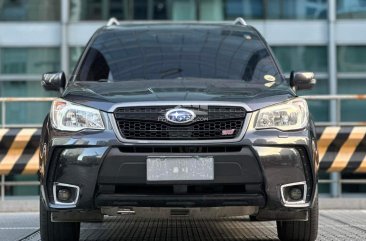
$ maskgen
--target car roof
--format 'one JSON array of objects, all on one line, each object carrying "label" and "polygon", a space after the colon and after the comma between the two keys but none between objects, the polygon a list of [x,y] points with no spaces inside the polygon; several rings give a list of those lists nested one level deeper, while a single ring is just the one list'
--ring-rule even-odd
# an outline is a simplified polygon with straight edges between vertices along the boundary
[{"label": "car roof", "polygon": [[123,22],[117,25],[104,26],[97,31],[99,33],[114,31],[118,32],[119,31],[137,31],[142,30],[140,31],[153,30],[167,30],[178,31],[184,29],[204,30],[217,29],[235,31],[246,32],[250,32],[254,34],[258,34],[258,32],[255,28],[250,25],[235,25],[230,22],[226,23],[216,23],[194,22],[129,22],[125,23]]}]

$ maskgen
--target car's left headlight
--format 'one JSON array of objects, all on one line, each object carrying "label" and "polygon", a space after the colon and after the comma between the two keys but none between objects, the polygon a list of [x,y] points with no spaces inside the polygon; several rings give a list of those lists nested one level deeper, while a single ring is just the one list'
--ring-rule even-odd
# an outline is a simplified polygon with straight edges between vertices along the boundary
[{"label": "car's left headlight", "polygon": [[101,130],[105,129],[103,121],[99,110],[88,107],[77,105],[62,99],[58,99],[53,101],[50,114],[51,123],[54,128],[63,131],[79,131],[84,129],[88,129]]},{"label": "car's left headlight", "polygon": [[257,114],[255,129],[278,129],[284,131],[299,130],[305,128],[307,125],[309,114],[307,103],[304,99],[300,98],[296,98],[284,103],[268,107],[260,110]]}]

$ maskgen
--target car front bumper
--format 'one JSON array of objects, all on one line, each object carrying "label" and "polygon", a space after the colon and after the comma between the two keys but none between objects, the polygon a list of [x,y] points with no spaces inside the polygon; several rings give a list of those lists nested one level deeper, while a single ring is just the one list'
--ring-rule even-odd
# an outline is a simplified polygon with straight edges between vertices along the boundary
[{"label": "car front bumper", "polygon": [[[232,206],[257,206],[259,210],[271,212],[300,212],[311,208],[316,194],[317,170],[318,166],[315,139],[310,129],[286,133],[275,130],[247,131],[243,139],[239,142],[233,143],[197,144],[193,143],[181,144],[124,144],[119,141],[111,128],[104,131],[94,132],[81,132],[73,135],[55,130],[49,125],[43,135],[41,144],[42,148],[40,171],[41,188],[44,202],[51,211],[82,210],[95,210],[107,206],[130,207],[209,207]],[[148,182],[146,178],[146,161],[149,156],[175,156],[209,156],[214,158],[214,180],[208,181],[196,181]],[[307,191],[305,202],[297,205],[288,205],[284,200],[280,187],[294,183],[305,183]],[[54,187],[56,183],[75,185],[79,190],[76,204],[62,204],[55,202]],[[173,147],[186,149],[177,153]],[[197,151],[202,146],[206,147],[205,152]],[[183,185],[185,193],[177,192]]]}]

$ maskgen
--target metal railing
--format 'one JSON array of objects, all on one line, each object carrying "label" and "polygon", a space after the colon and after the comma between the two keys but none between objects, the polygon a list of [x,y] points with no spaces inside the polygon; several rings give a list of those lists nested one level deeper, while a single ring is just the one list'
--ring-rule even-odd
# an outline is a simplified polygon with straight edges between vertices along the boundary
[{"label": "metal railing", "polygon": [[56,98],[50,97],[0,97],[1,109],[1,128],[14,127],[40,127],[42,123],[38,124],[25,124],[27,123],[21,124],[7,124],[6,121],[6,103],[11,102],[50,102],[54,100]]},{"label": "metal railing", "polygon": [[[366,100],[366,95],[313,95],[311,96],[301,96],[310,101],[322,100],[323,101],[334,101],[335,105],[336,121],[324,122],[317,122],[316,125],[322,125],[320,126],[329,125],[356,125],[360,126],[361,125],[365,126],[366,122],[341,122],[341,100]],[[50,97],[20,97],[22,98],[14,97],[0,97],[1,107],[1,128],[24,127],[41,127],[41,124],[6,124],[6,103],[13,102],[51,102],[56,98]],[[1,175],[0,187],[1,191],[1,200],[5,200],[5,187],[10,186],[35,186],[39,185],[39,181],[6,181],[5,175]],[[324,179],[319,181],[319,183],[324,184],[331,184],[335,183],[339,188],[340,191],[342,184],[366,184],[366,179],[345,179],[339,178],[335,180]]]},{"label": "metal railing", "polygon": [[317,101],[315,100],[329,101],[335,103],[335,114],[336,116],[335,121],[321,122],[316,122],[317,126],[336,125],[336,126],[340,125],[349,126],[366,126],[366,120],[361,122],[342,122],[341,119],[341,101],[344,100],[360,100],[358,101],[366,100],[366,94],[361,94],[359,95],[318,95],[304,96],[300,96],[302,97],[309,101]]},{"label": "metal railing", "polygon": [[5,175],[1,175],[1,183],[0,181],[1,187],[1,201],[4,201],[5,199],[5,187],[10,186],[39,186],[39,181],[5,181]]}]

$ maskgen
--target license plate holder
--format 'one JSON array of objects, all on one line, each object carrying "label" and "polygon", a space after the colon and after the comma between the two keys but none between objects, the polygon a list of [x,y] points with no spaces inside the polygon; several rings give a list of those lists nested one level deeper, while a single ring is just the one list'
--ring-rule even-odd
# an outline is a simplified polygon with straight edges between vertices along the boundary
[{"label": "license plate holder", "polygon": [[164,181],[210,181],[214,180],[214,157],[187,156],[151,156],[147,158],[147,181],[155,182]]}]

